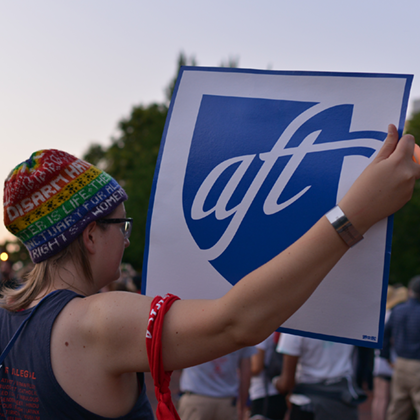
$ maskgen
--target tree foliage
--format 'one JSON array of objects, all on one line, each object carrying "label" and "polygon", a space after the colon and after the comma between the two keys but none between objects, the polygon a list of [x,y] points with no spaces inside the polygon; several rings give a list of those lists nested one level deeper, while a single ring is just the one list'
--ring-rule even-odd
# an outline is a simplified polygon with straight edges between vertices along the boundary
[{"label": "tree foliage", "polygon": [[416,138],[416,141],[419,145],[420,139],[420,112],[417,112],[412,116],[410,120],[407,121],[406,128],[405,132],[411,134]]},{"label": "tree foliage", "polygon": [[131,245],[125,250],[124,261],[130,263],[136,270],[141,270],[143,257],[148,205],[156,162],[159,151],[161,138],[168,109],[165,105],[153,104],[149,106],[137,106],[133,108],[130,116],[126,119],[121,120],[118,125],[120,133],[113,141],[110,147],[105,150],[96,144],[91,147],[83,158],[101,167],[114,177],[123,187],[130,198],[125,204],[127,215],[134,218],[132,234],[130,239]]},{"label": "tree foliage", "polygon": [[[103,169],[111,175],[123,186],[129,197],[125,205],[128,216],[134,218],[132,233],[130,239],[131,244],[124,253],[124,262],[130,263],[136,270],[141,271],[145,244],[147,214],[154,173],[164,127],[168,110],[167,104],[154,104],[147,106],[134,106],[129,117],[118,122],[119,135],[112,139],[111,147],[106,149],[97,144],[92,144],[83,158],[88,161]],[[165,91],[169,103],[175,87],[180,67],[186,65],[197,65],[194,57],[188,58],[184,53],[180,53],[177,63],[177,70],[175,76],[169,83]]]},{"label": "tree foliage", "polygon": [[[418,232],[420,224],[420,185],[417,181],[414,191],[412,199],[400,210],[394,215],[394,224],[390,273],[390,283],[401,283],[406,285],[413,276],[420,274],[420,236]],[[407,121],[406,132],[415,136],[417,143],[420,141],[420,112],[412,116],[410,120]]]},{"label": "tree foliage", "polygon": [[165,91],[168,104],[169,104],[173,94],[178,76],[181,67],[184,66],[190,65],[192,66],[196,66],[197,64],[196,60],[194,56],[192,56],[188,58],[185,54],[184,52],[181,52],[178,58],[177,63],[177,68],[176,75],[168,85]]}]

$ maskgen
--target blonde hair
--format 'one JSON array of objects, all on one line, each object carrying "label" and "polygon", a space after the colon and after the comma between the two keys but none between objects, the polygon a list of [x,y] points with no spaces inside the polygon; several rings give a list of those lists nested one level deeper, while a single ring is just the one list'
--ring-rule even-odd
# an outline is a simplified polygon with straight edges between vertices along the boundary
[{"label": "blonde hair", "polygon": [[386,305],[386,310],[390,310],[397,305],[407,300],[408,298],[408,290],[405,286],[400,286],[396,287],[391,285],[389,286],[388,287],[388,291]]},{"label": "blonde hair", "polygon": [[48,291],[51,287],[53,283],[53,279],[57,276],[62,264],[70,260],[77,266],[80,267],[81,271],[89,283],[93,283],[93,277],[90,264],[83,241],[83,235],[79,235],[79,237],[63,250],[50,258],[35,265],[33,269],[26,275],[22,287],[18,289],[13,289],[7,288],[2,291],[3,297],[0,302],[0,306],[10,311],[14,312],[25,309],[31,305],[31,304],[43,290]]}]

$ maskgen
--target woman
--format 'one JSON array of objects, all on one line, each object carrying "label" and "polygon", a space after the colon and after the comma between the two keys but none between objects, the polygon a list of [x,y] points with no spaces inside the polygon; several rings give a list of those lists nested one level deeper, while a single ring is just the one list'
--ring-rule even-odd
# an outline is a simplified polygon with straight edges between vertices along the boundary
[{"label": "woman", "polygon": [[[136,294],[120,292],[96,293],[102,288],[119,277],[119,268],[124,249],[128,246],[131,221],[127,219],[124,204],[127,195],[114,180],[98,169],[63,152],[51,150],[38,152],[14,170],[5,182],[4,206],[6,227],[24,242],[36,264],[22,289],[6,292],[0,317],[0,345],[3,350],[13,333],[34,307],[36,311],[6,357],[0,372],[1,390],[8,393],[1,396],[3,412],[10,416],[37,415],[42,419],[77,418],[137,418],[152,419],[152,415],[144,394],[140,372],[147,372],[157,363],[152,354],[149,362],[145,340],[146,334],[160,344],[160,332],[150,330],[159,317],[153,309],[149,314],[152,298]],[[265,339],[303,304],[349,247],[324,216],[304,236],[282,253],[240,281],[222,298],[214,300],[176,300],[164,318],[161,338],[163,367],[167,372],[208,361],[246,346],[254,345]],[[399,142],[396,127],[391,124],[385,143],[375,159],[357,180],[339,204],[342,210],[359,234],[363,235],[372,225],[396,211],[410,199],[416,179],[420,178],[420,166],[413,162],[414,138],[406,134]],[[38,306],[43,297],[56,291]]]}]

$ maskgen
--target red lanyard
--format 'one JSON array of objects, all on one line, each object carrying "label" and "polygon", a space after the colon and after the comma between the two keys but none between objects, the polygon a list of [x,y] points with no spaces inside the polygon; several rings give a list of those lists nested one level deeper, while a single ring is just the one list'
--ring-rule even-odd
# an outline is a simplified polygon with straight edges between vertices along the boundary
[{"label": "red lanyard", "polygon": [[162,343],[161,339],[163,326],[164,316],[171,306],[179,297],[169,294],[164,297],[158,296],[153,299],[149,316],[148,327],[146,335],[146,344],[149,363],[151,374],[154,380],[155,392],[158,403],[156,414],[158,420],[180,420],[179,416],[173,404],[169,387],[172,371],[164,371],[162,357]]}]

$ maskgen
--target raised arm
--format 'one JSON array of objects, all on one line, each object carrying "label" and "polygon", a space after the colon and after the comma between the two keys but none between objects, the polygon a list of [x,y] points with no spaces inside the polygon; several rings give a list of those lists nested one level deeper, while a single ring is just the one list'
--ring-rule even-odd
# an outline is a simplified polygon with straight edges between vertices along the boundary
[{"label": "raised arm", "polygon": [[[285,321],[306,301],[323,279],[346,252],[348,248],[324,216],[304,235],[287,249],[270,261],[241,280],[222,298],[212,301],[177,301],[166,316],[163,340],[164,360],[166,368],[174,370],[190,363],[199,363],[233,351],[243,346],[254,345],[260,342]],[[395,126],[390,125],[388,135],[383,146],[374,160],[359,177],[339,204],[344,213],[362,235],[374,224],[395,212],[405,204],[411,197],[416,179],[420,178],[420,166],[412,160],[415,141],[411,135],[405,135],[398,143],[398,134]]]},{"label": "raised arm", "polygon": [[[326,218],[322,217],[306,234],[279,255],[238,282],[225,296],[215,300],[181,300],[175,302],[165,317],[162,340],[164,366],[166,370],[179,369],[208,361],[246,346],[255,345],[263,340],[283,323],[307,300],[323,279],[346,252],[348,247]],[[374,160],[359,177],[339,204],[341,208],[358,231],[363,234],[374,224],[401,208],[411,197],[416,179],[420,178],[420,165],[413,162],[414,138],[406,134],[398,143],[398,132],[391,124],[388,136],[382,148]],[[145,338],[150,298],[131,294],[118,294],[105,297],[92,296],[89,300],[96,301],[85,320],[93,320],[93,328],[88,322],[87,331],[99,331],[96,341],[103,340],[105,345],[99,347],[109,349],[105,359],[112,351],[116,358],[111,366],[115,373],[123,371],[142,371],[148,369],[145,345]],[[105,312],[107,321],[99,328],[95,327],[97,319],[103,318]]]}]

